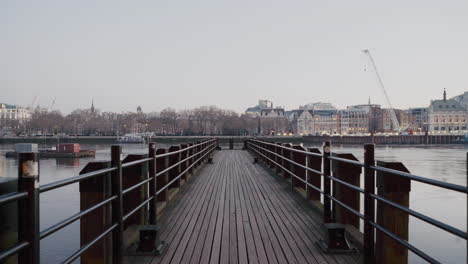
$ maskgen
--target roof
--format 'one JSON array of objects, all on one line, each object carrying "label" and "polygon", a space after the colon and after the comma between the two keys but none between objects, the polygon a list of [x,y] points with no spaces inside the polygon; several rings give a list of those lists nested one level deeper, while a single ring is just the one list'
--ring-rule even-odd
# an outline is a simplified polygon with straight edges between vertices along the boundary
[{"label": "roof", "polygon": [[18,107],[16,105],[12,105],[1,103],[0,104],[1,108],[14,109]]},{"label": "roof", "polygon": [[429,110],[434,112],[438,112],[457,111],[465,111],[465,109],[461,107],[459,103],[456,101],[452,99],[448,99],[450,100],[436,100],[432,101],[430,107],[429,105]]}]

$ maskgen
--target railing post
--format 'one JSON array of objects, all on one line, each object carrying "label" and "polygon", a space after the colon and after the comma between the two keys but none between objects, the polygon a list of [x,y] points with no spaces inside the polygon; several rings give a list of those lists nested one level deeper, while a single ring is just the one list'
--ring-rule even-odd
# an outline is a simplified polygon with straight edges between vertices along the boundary
[{"label": "railing post", "polygon": [[229,141],[229,149],[232,149],[230,150],[234,149],[234,142],[233,138],[230,138]]},{"label": "railing post", "polygon": [[[80,202],[80,211],[85,210],[110,197],[111,195],[111,174],[106,174],[86,179],[79,182]],[[112,222],[111,209],[111,205],[107,204],[82,217],[80,220],[80,246],[84,246],[101,234],[108,228],[110,227]],[[93,263],[111,263],[113,258],[112,253],[112,240],[110,236],[107,236],[86,251],[79,257],[82,264]],[[100,162],[90,162],[80,171],[80,175],[102,169],[109,168],[111,165],[109,161],[104,161]]]},{"label": "railing post", "polygon": [[330,196],[331,194],[331,184],[330,179],[326,177],[331,175],[331,160],[329,159],[331,152],[331,146],[330,141],[326,141],[323,147],[323,160],[324,188],[324,223],[328,223],[332,222],[331,215],[331,199],[326,195]]},{"label": "railing post", "polygon": [[112,196],[116,195],[117,199],[113,200],[112,205],[112,224],[119,224],[114,230],[112,234],[113,250],[113,263],[122,263],[123,249],[123,210],[122,187],[122,171],[121,150],[121,146],[117,145],[113,145],[111,148],[111,166],[118,169],[112,173],[112,178],[111,183],[112,189]]},{"label": "railing post", "polygon": [[158,181],[156,175],[156,143],[153,142],[149,143],[148,152],[149,157],[153,159],[148,163],[149,165],[149,177],[154,179],[150,182],[149,187],[149,197],[155,197],[149,203],[149,217],[148,221],[150,225],[156,225],[157,221],[157,202],[156,191],[158,187],[157,185]]},{"label": "railing post", "polygon": [[375,232],[373,226],[368,222],[375,222],[375,201],[370,195],[375,193],[375,174],[374,170],[369,167],[375,165],[375,161],[374,152],[375,144],[364,144],[364,165],[365,163],[364,172],[364,233],[364,263],[367,264],[375,263],[375,259],[374,234]]},{"label": "railing post", "polygon": [[39,219],[39,174],[40,176],[38,154],[32,152],[18,153],[18,192],[28,192],[28,197],[19,201],[18,212],[18,242],[28,241],[30,245],[21,251],[18,257],[18,263],[30,263],[34,264],[40,262],[40,256]]},{"label": "railing post", "polygon": [[[377,172],[377,194],[383,198],[405,207],[409,207],[409,196],[411,188],[411,180],[400,176],[381,172]],[[408,240],[409,222],[409,215],[405,212],[386,204],[382,202],[377,202],[377,224],[388,230],[403,240]],[[376,262],[384,264],[397,263],[408,264],[408,249],[381,232],[376,232],[376,243],[375,248]],[[400,162],[385,162],[377,161],[378,166],[409,173],[408,169]]]}]

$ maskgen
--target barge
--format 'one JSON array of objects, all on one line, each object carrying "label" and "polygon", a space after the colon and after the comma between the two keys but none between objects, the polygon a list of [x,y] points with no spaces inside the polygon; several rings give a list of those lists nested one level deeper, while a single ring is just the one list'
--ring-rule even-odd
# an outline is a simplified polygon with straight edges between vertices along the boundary
[{"label": "barge", "polygon": [[5,155],[8,158],[16,158],[19,152],[39,152],[39,158],[76,158],[91,157],[95,157],[95,150],[88,150],[84,149],[84,150],[80,149],[80,145],[76,143],[57,144],[55,148],[49,149],[41,149],[43,150],[37,148],[37,144],[21,143],[15,145],[15,151],[6,152]]}]

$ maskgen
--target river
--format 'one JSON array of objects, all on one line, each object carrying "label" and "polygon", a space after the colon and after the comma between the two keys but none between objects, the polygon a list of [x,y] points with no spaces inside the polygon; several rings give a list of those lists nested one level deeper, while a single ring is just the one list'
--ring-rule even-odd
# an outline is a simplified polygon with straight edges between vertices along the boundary
[{"label": "river", "polygon": [[[399,161],[404,163],[411,173],[429,178],[466,186],[467,182],[466,161],[466,149],[463,145],[399,146],[376,146],[375,155],[377,160],[392,161]],[[417,182],[413,182],[411,186],[410,201],[410,208],[465,231],[467,227],[467,198],[465,194],[449,191]],[[466,241],[410,216],[410,226],[409,241],[414,245],[443,263],[466,263]],[[79,211],[79,201],[78,184],[73,184],[41,195],[41,217],[40,222],[41,230],[54,224]],[[110,159],[110,145],[81,145],[82,149],[96,149],[96,157],[66,160],[54,159],[45,159],[40,161],[41,184],[44,184],[78,175],[80,171],[89,161]],[[48,237],[41,241],[41,263],[59,263],[79,248],[79,221]],[[17,162],[12,159],[5,159],[4,155],[0,155],[0,177],[17,177]],[[331,151],[353,153],[359,160],[363,161],[363,146],[333,146]],[[136,153],[144,153],[148,150],[146,145],[123,145],[123,154]],[[410,254],[410,263],[426,263],[418,257]],[[14,145],[0,145],[0,152],[5,152],[13,149]]]}]

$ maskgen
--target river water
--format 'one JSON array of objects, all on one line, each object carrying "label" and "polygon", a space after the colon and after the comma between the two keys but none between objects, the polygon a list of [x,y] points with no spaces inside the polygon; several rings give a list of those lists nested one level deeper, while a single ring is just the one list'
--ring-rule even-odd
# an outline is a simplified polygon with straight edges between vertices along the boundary
[{"label": "river water", "polygon": [[[387,161],[401,161],[414,174],[434,179],[466,186],[467,182],[466,161],[467,148],[462,145],[412,146],[378,146],[375,151],[376,159]],[[467,197],[463,194],[420,183],[413,182],[411,186],[410,201],[410,208],[465,231],[467,227]],[[466,263],[466,241],[410,216],[410,226],[409,241],[414,245],[443,263]],[[74,184],[41,194],[41,214],[40,225],[42,230],[62,220],[79,211],[79,201],[78,184]],[[82,145],[81,149],[96,149],[96,158],[69,159],[65,160],[57,159],[45,159],[40,161],[41,184],[44,184],[78,175],[80,171],[89,161],[98,160],[108,160],[110,156],[110,145]],[[41,241],[41,263],[59,263],[76,251],[79,247],[79,221],[48,237]],[[12,159],[5,159],[4,155],[0,155],[0,177],[17,177],[17,162]],[[363,161],[363,146],[332,146],[332,152],[353,153],[359,160]],[[124,154],[146,153],[147,145],[123,145]],[[410,254],[410,263],[426,263],[418,257]],[[0,145],[0,152],[5,152],[13,149],[14,145]]]}]

